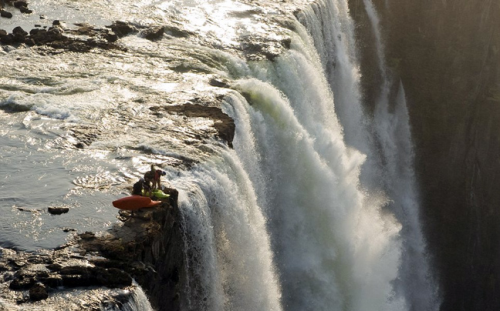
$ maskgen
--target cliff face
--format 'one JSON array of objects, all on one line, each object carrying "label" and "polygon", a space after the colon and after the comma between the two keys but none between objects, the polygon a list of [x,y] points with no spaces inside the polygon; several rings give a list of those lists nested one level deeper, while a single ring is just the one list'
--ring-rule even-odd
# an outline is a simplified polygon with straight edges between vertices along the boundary
[{"label": "cliff face", "polygon": [[[498,243],[500,215],[500,191],[496,190],[500,182],[499,168],[500,136],[498,126],[500,119],[500,23],[500,4],[496,1],[410,1],[388,1],[379,0],[374,2],[381,17],[387,63],[394,74],[402,80],[406,93],[416,154],[415,168],[420,184],[422,203],[421,217],[434,266],[438,275],[443,298],[442,310],[498,310],[500,306],[499,290],[500,260],[500,248]],[[364,95],[368,103],[377,90],[377,74],[373,67],[373,35],[361,0],[351,2],[351,11],[359,26],[358,34],[362,47],[362,63]]]}]

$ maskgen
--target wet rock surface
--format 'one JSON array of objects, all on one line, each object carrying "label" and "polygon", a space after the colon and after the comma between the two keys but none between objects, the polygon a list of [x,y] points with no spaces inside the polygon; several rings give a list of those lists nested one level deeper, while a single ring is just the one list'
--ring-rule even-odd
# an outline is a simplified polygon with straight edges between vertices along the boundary
[{"label": "wet rock surface", "polygon": [[[90,288],[112,288],[123,290],[133,288],[132,279],[136,280],[146,292],[152,305],[158,310],[179,310],[185,296],[182,291],[185,283],[182,231],[181,219],[177,205],[177,190],[165,189],[171,198],[158,207],[141,211],[122,224],[103,234],[88,232],[78,234],[71,242],[56,249],[30,253],[3,249],[5,255],[0,256],[0,278],[3,282],[0,288],[0,298],[29,308],[35,306],[56,306],[54,299],[59,293],[74,290],[90,291]],[[120,126],[111,129],[90,125],[67,125],[71,139],[71,148],[85,149],[97,141],[120,137],[118,131],[126,132],[135,129],[129,124],[139,124],[147,136],[182,141],[185,146],[208,150],[214,139],[223,140],[231,147],[235,128],[234,121],[220,109],[221,102],[230,85],[228,80],[218,77],[214,78],[216,63],[223,60],[193,49],[192,55],[183,55],[164,60],[175,75],[166,70],[160,81],[182,83],[185,74],[199,73],[210,88],[209,94],[181,90],[176,94],[177,98],[158,103],[157,98],[134,98],[138,106],[145,106],[154,101],[154,106],[148,110],[148,117],[169,122],[155,122],[154,126],[145,126],[135,113],[110,120]],[[221,47],[216,38],[205,38],[197,32],[174,25],[143,26],[117,20],[103,29],[86,23],[78,23],[67,27],[63,21],[53,21],[51,27],[43,28],[40,24],[33,29],[17,27],[10,33],[0,30],[0,40],[6,53],[15,49],[29,48],[43,55],[71,52],[86,53],[101,50],[113,50],[117,53],[126,50],[122,42],[135,35],[151,41],[169,40],[173,42],[193,40],[193,44],[199,44],[211,47]],[[240,56],[250,61],[273,60],[286,49],[290,48],[291,40],[283,33],[276,37],[270,38],[263,35],[242,36],[240,42],[231,48]],[[87,305],[79,305],[73,310],[100,310],[108,301],[117,302],[121,300],[113,293],[95,294],[86,296]],[[175,167],[188,168],[198,161],[184,152],[167,164]],[[241,12],[235,12],[231,15],[238,18],[258,17],[262,10],[249,10]],[[1,109],[16,112],[30,111],[31,107],[10,103]],[[151,153],[148,148],[132,141],[126,148],[136,148],[146,154]],[[199,125],[200,119],[208,125],[200,129],[190,124]],[[158,43],[142,40],[150,45]],[[65,232],[76,231],[64,227]],[[131,216],[126,211],[120,215]],[[55,308],[48,310],[65,310]]]},{"label": "wet rock surface", "polygon": [[68,213],[69,212],[69,208],[67,207],[49,207],[48,210],[49,213],[53,215],[59,215],[64,213]]},{"label": "wet rock surface", "polygon": [[[137,281],[147,293],[152,304],[159,310],[179,310],[179,298],[182,287],[183,278],[178,271],[183,271],[182,236],[179,211],[177,205],[177,190],[167,188],[163,191],[171,194],[170,198],[164,200],[160,206],[139,210],[124,223],[118,223],[109,231],[101,235],[90,232],[80,233],[70,242],[54,250],[44,250],[34,253],[23,252],[5,248],[1,249],[0,264],[0,300],[28,306],[38,306],[31,303],[45,301],[42,306],[47,307],[54,303],[50,297],[73,288],[77,288],[84,291],[90,288],[129,289],[133,287],[133,278]],[[102,296],[103,301],[95,301],[94,307],[98,309],[109,302],[110,296]],[[60,307],[54,306],[55,310]]]},{"label": "wet rock surface", "polygon": [[232,143],[234,136],[235,127],[234,120],[217,107],[205,106],[197,104],[186,104],[182,105],[169,106],[157,107],[152,107],[151,110],[158,113],[161,110],[171,114],[180,114],[192,118],[206,118],[214,121],[213,126],[217,131],[217,135],[222,139],[227,142],[230,147],[232,147]]},{"label": "wet rock surface", "polygon": [[[7,6],[18,9],[21,13],[28,14],[30,14],[34,12],[32,10],[28,8],[28,2],[23,0],[11,1],[13,0],[6,0],[1,2],[0,4],[0,8],[2,8],[2,4],[4,4]],[[2,17],[12,18],[12,14],[10,12],[4,11],[3,9],[1,10],[0,11]],[[4,12],[8,14],[4,16]]]},{"label": "wet rock surface", "polygon": [[116,35],[107,29],[100,29],[87,25],[82,25],[78,28],[73,30],[63,28],[58,22],[54,26],[47,29],[39,28],[32,28],[29,33],[20,27],[13,28],[12,33],[0,32],[0,42],[5,45],[16,45],[25,44],[28,46],[43,46],[75,52],[88,52],[93,48],[125,50],[114,43],[117,39]]}]

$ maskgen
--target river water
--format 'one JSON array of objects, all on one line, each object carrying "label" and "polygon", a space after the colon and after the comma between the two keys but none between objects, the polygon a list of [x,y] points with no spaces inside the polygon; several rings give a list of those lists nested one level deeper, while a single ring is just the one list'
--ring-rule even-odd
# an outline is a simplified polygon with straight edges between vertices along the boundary
[{"label": "river water", "polygon": [[[184,228],[187,282],[181,307],[186,310],[400,310],[438,310],[437,288],[430,274],[418,217],[418,189],[413,178],[411,140],[403,88],[400,84],[396,109],[389,109],[388,98],[379,98],[376,117],[364,115],[354,29],[346,0],[324,0],[313,3],[238,3],[230,1],[88,1],[84,2],[35,0],[29,3],[35,13],[29,16],[17,14],[12,20],[1,19],[0,26],[9,31],[18,24],[29,30],[36,24],[49,25],[53,19],[63,20],[69,28],[77,21],[103,27],[118,19],[131,22],[138,26],[173,25],[192,34],[186,38],[177,38],[167,33],[161,40],[152,42],[134,33],[118,41],[127,51],[113,50],[84,53],[42,53],[26,48],[0,50],[0,164],[0,206],[2,210],[0,245],[28,251],[61,245],[76,232],[104,231],[116,223],[117,212],[109,202],[128,193],[130,185],[154,164],[168,171],[164,184],[178,189]],[[217,104],[236,121],[234,148],[213,137],[212,120],[151,112],[157,107],[198,102]],[[272,61],[265,58],[245,59],[240,41],[278,42],[289,37],[290,47]],[[375,9],[369,0],[365,2],[376,36],[380,38]],[[382,42],[377,47],[380,69],[388,83],[394,83],[384,68]],[[68,214],[53,216],[46,212],[49,206],[70,207]],[[227,80],[231,89],[213,87],[207,82],[213,77]],[[291,13],[296,5],[303,8],[296,19]],[[84,149],[75,146],[84,139]],[[416,274],[410,266],[422,267]],[[412,277],[420,281],[411,285]]]}]

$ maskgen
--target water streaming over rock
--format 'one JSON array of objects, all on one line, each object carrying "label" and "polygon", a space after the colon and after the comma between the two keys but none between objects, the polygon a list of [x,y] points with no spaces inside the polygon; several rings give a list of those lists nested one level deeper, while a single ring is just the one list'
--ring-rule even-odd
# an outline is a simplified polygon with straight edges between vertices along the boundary
[{"label": "water streaming over rock", "polygon": [[187,246],[186,250],[188,282],[186,290],[188,294],[184,307],[189,310],[281,310],[280,289],[272,259],[269,238],[261,208],[257,204],[256,194],[248,177],[235,153],[224,148],[218,151],[219,156],[192,171],[189,175],[178,180],[177,187],[184,192],[180,199],[180,205],[183,211],[184,225],[188,229],[186,235]]},{"label": "water streaming over rock", "polygon": [[[393,105],[388,91],[394,83],[386,69],[376,15],[370,1],[365,1],[378,42],[377,53],[384,79],[374,115],[367,117],[362,104],[354,26],[345,0],[319,0],[297,13],[298,21],[289,16],[282,32],[291,38],[289,49],[271,60],[244,61],[240,53],[216,49],[222,40],[203,48],[181,41],[157,46],[134,36],[123,40],[131,50],[104,56],[105,61],[95,64],[91,57],[61,56],[63,65],[56,59],[51,63],[35,65],[58,71],[60,66],[74,69],[73,75],[60,77],[61,81],[42,79],[36,84],[49,85],[45,88],[25,87],[26,79],[13,83],[5,77],[2,88],[13,92],[2,99],[1,105],[54,119],[96,125],[104,139],[95,141],[91,148],[108,150],[98,158],[110,164],[102,172],[114,183],[135,174],[130,172],[170,157],[190,160],[191,165],[182,169],[167,167],[169,181],[180,191],[179,202],[184,230],[186,283],[181,300],[182,310],[435,310],[437,306],[435,286],[429,274],[418,217],[418,198],[412,166],[413,156],[403,86],[399,83]],[[210,122],[198,120],[190,121],[174,116],[167,119],[157,112],[158,121],[150,122],[149,107],[140,104],[148,100],[161,102],[165,93],[174,93],[180,98],[209,89],[204,82],[206,73],[226,78],[231,88],[222,94],[222,109],[235,120],[234,151],[216,140],[196,148],[180,144],[172,129],[173,123],[194,138],[193,128],[207,130]],[[141,289],[123,310],[145,310],[149,307]],[[169,5],[148,6],[148,13],[160,20],[167,19],[162,13]],[[74,166],[84,160],[69,161],[72,151],[57,165]],[[50,123],[37,116],[35,122],[25,119],[29,127]],[[83,64],[92,70],[91,75],[82,75],[83,70],[74,63]],[[88,186],[90,178],[79,177],[72,182]],[[261,11],[250,10],[236,15],[246,18]],[[220,1],[202,7],[210,13]],[[136,8],[125,6],[131,16],[137,16]],[[192,2],[192,19],[200,18]],[[169,66],[178,61],[176,76]],[[168,138],[159,138],[158,132],[170,133]],[[73,106],[66,104],[67,98],[73,99]],[[7,132],[14,132],[17,122]],[[65,127],[53,126],[59,132]],[[144,150],[148,155],[137,155]]]},{"label": "water streaming over rock", "polygon": [[[430,273],[425,243],[423,239],[419,217],[418,189],[416,185],[413,167],[413,150],[407,109],[403,85],[393,80],[386,66],[384,52],[380,30],[380,21],[373,3],[369,0],[365,0],[364,4],[371,26],[376,45],[375,51],[378,69],[382,78],[378,98],[374,99],[375,105],[373,116],[368,116],[363,110],[360,87],[360,78],[357,66],[357,56],[353,22],[347,14],[335,21],[322,8],[343,8],[345,13],[347,3],[342,1],[323,1],[322,6],[313,6],[311,11],[304,11],[301,20],[311,32],[316,46],[323,56],[323,65],[329,77],[335,96],[335,102],[341,123],[344,127],[346,142],[367,154],[367,160],[363,168],[362,180],[365,187],[372,189],[379,188],[385,192],[390,200],[387,206],[402,224],[401,236],[403,245],[402,261],[396,288],[399,294],[406,297],[410,310],[437,310],[439,306],[437,295],[437,286]],[[324,42],[331,42],[332,46],[325,46]]]}]

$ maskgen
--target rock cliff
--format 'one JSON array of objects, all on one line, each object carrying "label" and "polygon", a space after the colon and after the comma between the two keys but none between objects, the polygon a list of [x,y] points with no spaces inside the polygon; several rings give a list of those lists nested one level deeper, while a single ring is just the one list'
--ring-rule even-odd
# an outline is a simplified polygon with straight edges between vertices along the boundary
[{"label": "rock cliff", "polygon": [[[139,307],[132,297],[137,290],[133,282],[133,278],[144,289],[154,310],[180,310],[182,291],[185,280],[183,244],[180,212],[177,206],[177,191],[170,188],[171,197],[160,206],[141,210],[122,224],[118,223],[110,230],[103,234],[98,235],[91,232],[80,233],[73,241],[54,250],[42,250],[36,253],[29,253],[6,249],[1,249],[0,266],[0,276],[2,283],[0,290],[0,307],[18,304],[22,307],[47,310],[100,310],[106,306],[119,309],[126,303],[135,307]],[[61,297],[66,297],[65,301],[61,301]]]},{"label": "rock cliff", "polygon": [[[406,93],[416,153],[416,169],[422,194],[422,220],[434,266],[439,277],[443,300],[441,310],[499,310],[500,300],[498,296],[500,268],[499,262],[500,248],[498,243],[500,212],[497,208],[500,202],[500,193],[497,189],[500,180],[498,155],[500,150],[500,143],[497,124],[500,120],[500,36],[498,36],[500,7],[496,1],[374,1],[381,16],[382,29],[386,51],[386,61],[393,73],[402,80]],[[378,78],[374,63],[374,39],[362,0],[351,1],[351,10],[358,24],[358,35],[362,44],[362,65],[364,96],[369,99],[376,95]]]}]

